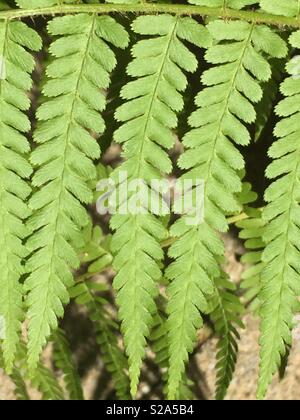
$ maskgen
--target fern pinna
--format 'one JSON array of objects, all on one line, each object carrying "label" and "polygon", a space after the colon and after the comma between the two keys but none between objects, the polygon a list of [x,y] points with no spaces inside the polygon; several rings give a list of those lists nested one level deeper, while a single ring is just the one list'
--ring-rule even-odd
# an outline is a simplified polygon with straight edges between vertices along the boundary
[{"label": "fern pinna", "polygon": [[28,254],[23,241],[29,235],[23,220],[29,216],[30,211],[26,200],[30,194],[31,190],[27,181],[33,170],[28,158],[30,147],[25,135],[30,129],[30,122],[25,113],[30,107],[30,101],[26,94],[32,85],[31,74],[34,68],[34,60],[26,49],[37,51],[41,48],[41,39],[34,31],[21,22],[13,22],[6,20],[0,22],[0,91],[1,111],[0,115],[1,123],[1,175],[0,179],[1,185],[0,194],[1,204],[0,209],[1,219],[0,230],[1,244],[0,257],[1,275],[0,314],[5,320],[5,339],[3,343],[3,354],[7,370],[12,370],[14,357],[19,339],[23,316],[22,287],[20,283],[20,278],[24,272],[23,260]]},{"label": "fern pinna", "polygon": [[[112,174],[114,178],[119,177],[120,171],[127,171],[129,181],[133,179],[145,181],[146,197],[149,193],[151,179],[159,179],[172,171],[171,161],[165,150],[169,149],[174,145],[175,139],[172,131],[177,125],[177,113],[183,109],[182,93],[188,83],[182,70],[193,72],[198,68],[196,58],[180,40],[185,40],[200,46],[207,46],[210,41],[208,31],[194,20],[189,18],[177,18],[170,15],[162,16],[145,16],[137,18],[132,25],[134,32],[143,35],[149,35],[148,39],[139,41],[132,49],[133,60],[127,68],[127,73],[136,79],[127,84],[121,92],[121,96],[128,101],[117,110],[116,119],[125,123],[116,132],[114,137],[117,142],[124,143],[124,152],[125,162]],[[127,353],[129,358],[129,372],[131,379],[131,392],[135,396],[142,362],[145,352],[145,339],[149,334],[155,311],[154,298],[158,291],[157,284],[162,275],[159,264],[163,257],[163,252],[159,242],[166,238],[167,232],[159,218],[148,212],[141,211],[140,214],[123,216],[118,214],[111,219],[111,226],[116,232],[112,241],[113,250],[116,254],[114,266],[118,273],[114,281],[115,287],[118,291],[117,302],[120,307],[120,315]]]},{"label": "fern pinna", "polygon": [[[281,84],[281,91],[285,98],[276,106],[276,113],[283,119],[276,126],[274,133],[278,139],[270,148],[269,155],[273,160],[267,170],[266,175],[274,181],[267,190],[265,196],[267,203],[262,216],[266,225],[263,232],[263,236],[266,246],[262,258],[266,265],[261,276],[262,288],[260,298],[262,302],[261,315],[262,319],[261,330],[261,371],[258,394],[259,398],[264,396],[267,386],[278,366],[280,358],[285,354],[287,345],[291,344],[291,330],[293,326],[293,316],[299,309],[298,297],[299,293],[299,224],[298,220],[299,206],[298,188],[299,182],[298,176],[299,172],[298,140],[299,128],[299,97],[300,89],[299,78],[295,72],[295,64],[292,59],[287,66],[287,71],[291,75]],[[295,48],[300,48],[300,32],[294,32],[290,38],[290,44]]]},{"label": "fern pinna", "polygon": [[[205,180],[205,215],[204,222],[190,227],[185,217],[181,219],[171,228],[171,234],[180,239],[170,248],[169,255],[177,260],[167,269],[167,276],[173,280],[169,290],[170,296],[169,310],[170,314],[170,332],[171,360],[169,380],[170,396],[173,397],[186,361],[196,339],[196,329],[202,324],[200,311],[206,312],[208,296],[213,294],[214,281],[220,277],[218,258],[224,254],[223,245],[215,230],[223,232],[227,230],[226,214],[239,211],[239,204],[234,196],[243,188],[238,171],[244,167],[243,157],[233,144],[246,145],[251,139],[246,127],[241,122],[250,123],[255,120],[255,110],[250,101],[257,102],[261,99],[262,93],[259,82],[268,80],[271,75],[270,66],[260,52],[263,47],[267,54],[282,56],[286,54],[286,47],[282,40],[267,27],[257,27],[244,22],[226,22],[216,20],[208,25],[211,34],[218,43],[209,48],[206,54],[206,60],[217,65],[203,73],[202,83],[208,87],[201,91],[196,99],[196,105],[200,108],[192,114],[189,120],[190,125],[195,128],[184,136],[183,143],[187,149],[179,158],[179,166],[189,171],[183,176],[194,179],[199,178]],[[262,45],[260,36],[268,38],[268,43]],[[253,60],[260,64],[253,69]],[[225,40],[230,41],[224,45]]]},{"label": "fern pinna", "polygon": [[[292,331],[299,308],[300,281],[299,254],[299,161],[300,67],[298,51],[300,47],[300,0],[192,0],[188,2],[143,2],[127,0],[100,2],[96,0],[6,0],[0,2],[0,337],[1,346],[0,363],[15,384],[16,396],[23,401],[31,398],[29,384],[46,400],[83,400],[86,395],[66,334],[60,321],[68,304],[78,308],[92,323],[101,358],[112,379],[116,398],[125,399],[140,397],[139,382],[145,359],[152,359],[159,376],[160,391],[168,399],[194,399],[194,378],[189,377],[189,359],[199,348],[199,331],[206,326],[216,338],[216,399],[224,399],[235,370],[244,312],[252,312],[261,318],[260,367],[257,396],[264,399],[269,384],[292,346]],[[235,223],[247,251],[240,261],[247,266],[240,285],[235,285],[226,271],[224,233]],[[270,149],[264,161],[270,160],[264,179],[266,189],[253,178],[249,153],[257,143],[259,152]],[[54,371],[45,366],[41,357],[47,343],[52,345]],[[114,185],[115,201],[98,185]],[[186,195],[177,192],[177,183],[190,183]],[[108,204],[109,215],[97,212],[99,202]],[[253,180],[259,194],[253,192],[249,179]],[[113,160],[107,164],[111,151],[116,151]],[[102,159],[101,144],[108,152]],[[196,202],[200,186],[202,202]]]},{"label": "fern pinna", "polygon": [[[87,222],[87,214],[81,203],[92,202],[92,192],[87,183],[96,177],[96,170],[91,161],[100,157],[100,148],[90,132],[101,134],[104,130],[104,122],[99,113],[105,108],[105,97],[101,90],[109,86],[109,74],[116,65],[115,57],[106,41],[123,48],[127,45],[127,35],[123,28],[110,17],[80,14],[75,16],[66,16],[55,19],[48,24],[49,34],[60,37],[51,44],[50,51],[54,59],[47,68],[48,80],[43,88],[43,93],[48,99],[39,108],[37,112],[38,126],[34,134],[34,139],[38,146],[33,152],[30,160],[37,168],[32,180],[33,186],[39,188],[30,199],[29,205],[34,211],[27,224],[34,233],[26,243],[32,255],[25,266],[29,274],[24,286],[29,292],[27,300],[29,323],[29,362],[34,367],[48,335],[57,325],[56,316],[63,316],[63,305],[69,301],[67,289],[73,282],[70,268],[78,268],[79,262],[74,246],[81,243],[80,230]],[[109,28],[113,28],[111,37]]]}]

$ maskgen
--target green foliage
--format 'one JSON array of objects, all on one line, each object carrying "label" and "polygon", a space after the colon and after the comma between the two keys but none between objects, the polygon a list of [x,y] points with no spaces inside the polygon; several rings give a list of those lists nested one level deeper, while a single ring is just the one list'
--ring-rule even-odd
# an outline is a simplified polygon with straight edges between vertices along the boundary
[{"label": "green foliage", "polygon": [[284,70],[284,61],[275,59],[271,62],[272,66],[272,76],[270,80],[262,85],[263,95],[262,99],[256,106],[256,111],[257,117],[255,125],[256,125],[256,130],[254,140],[257,141],[263,138],[264,131],[266,128],[267,124],[271,119],[276,99],[279,93],[279,85],[281,81],[282,74]]},{"label": "green foliage", "polygon": [[239,334],[237,330],[237,327],[243,328],[243,324],[240,318],[242,313],[244,312],[244,308],[241,304],[238,297],[234,293],[236,290],[236,286],[228,280],[226,275],[224,273],[215,283],[215,297],[212,303],[213,308],[211,313],[211,317],[215,327],[216,332],[218,336],[217,355],[217,363],[216,367],[217,371],[216,396],[216,400],[223,400],[226,395],[227,389],[232,379],[237,359]]},{"label": "green foliage", "polygon": [[[20,341],[13,368],[10,377],[15,386],[15,393],[18,400],[31,400],[31,396],[29,392],[29,386],[32,391],[39,392],[42,400],[64,400],[64,393],[54,373],[40,361],[39,362],[35,371],[34,374],[30,374],[26,361],[26,346]],[[2,359],[0,356],[0,367],[4,366]]]},{"label": "green foliage", "polygon": [[[299,286],[300,269],[299,264],[299,182],[299,156],[298,139],[300,127],[299,121],[300,111],[299,100],[300,96],[299,71],[295,75],[295,64],[292,60],[287,66],[287,70],[290,75],[281,86],[281,92],[285,97],[276,108],[276,114],[283,118],[276,126],[274,134],[278,139],[270,148],[269,155],[273,160],[266,172],[267,177],[273,180],[272,185],[266,190],[265,198],[268,203],[263,212],[263,219],[266,224],[263,235],[266,246],[262,258],[266,265],[261,275],[262,287],[260,298],[262,302],[261,315],[261,368],[258,392],[258,397],[263,398],[268,385],[281,362],[281,357],[286,353],[286,347],[292,344],[291,330],[293,326],[293,315],[299,308],[298,296],[300,291]],[[295,32],[290,39],[291,45],[296,48],[300,48],[300,32]]]},{"label": "green foliage", "polygon": [[20,278],[24,272],[23,258],[27,257],[27,251],[24,245],[24,240],[29,233],[23,222],[30,214],[26,200],[30,194],[31,190],[27,181],[33,171],[28,159],[30,147],[25,135],[30,129],[30,122],[25,112],[30,108],[30,101],[26,94],[32,86],[31,74],[34,68],[34,61],[27,49],[37,51],[41,48],[41,39],[34,31],[21,22],[0,21],[0,145],[1,149],[0,160],[0,266],[1,273],[0,282],[0,315],[5,319],[5,338],[3,344],[3,354],[7,370],[11,371],[21,328],[23,317],[22,289]]},{"label": "green foliage", "polygon": [[62,329],[57,329],[53,335],[52,339],[54,343],[54,358],[55,364],[57,368],[61,369],[64,375],[64,380],[69,396],[70,400],[84,400],[83,392],[79,376],[70,351],[68,342],[64,332]]},{"label": "green foliage", "polygon": [[[125,161],[111,176],[117,181],[121,171],[127,171],[128,181],[136,179],[144,181],[144,196],[150,195],[150,183],[152,179],[160,179],[172,171],[172,164],[165,150],[170,149],[176,141],[172,131],[177,125],[177,115],[183,108],[182,92],[186,89],[187,80],[183,70],[187,72],[195,72],[197,68],[197,59],[181,41],[187,41],[198,46],[207,46],[211,43],[208,31],[193,19],[164,15],[160,16],[145,16],[137,18],[132,25],[134,33],[149,37],[138,42],[132,49],[133,61],[128,65],[127,72],[133,79],[121,91],[122,98],[128,101],[116,110],[116,120],[124,123],[115,133],[114,140],[124,145],[124,154]],[[155,312],[154,299],[158,291],[157,284],[162,275],[159,265],[164,256],[159,242],[166,238],[167,233],[161,221],[154,215],[148,212],[144,214],[128,215],[116,215],[112,217],[111,226],[116,232],[112,240],[112,249],[115,254],[114,267],[118,272],[113,283],[117,291],[117,303],[120,308],[119,316],[122,321],[122,329],[129,361],[129,372],[131,380],[131,392],[134,397],[136,393],[142,360],[145,354],[146,339],[149,335]],[[129,205],[132,197],[128,196]]]},{"label": "green foliage", "polygon": [[102,296],[98,296],[96,292],[104,292],[107,288],[102,284],[98,284],[91,281],[76,284],[70,292],[71,297],[75,299],[77,304],[86,306],[88,310],[90,318],[94,323],[97,336],[97,341],[100,347],[101,352],[103,355],[103,360],[107,369],[111,373],[115,386],[117,395],[119,399],[125,400],[129,399],[129,382],[126,374],[127,366],[127,361],[118,344],[117,337],[117,333],[119,329],[117,325],[111,318],[108,311],[104,308],[107,302]]},{"label": "green foliage", "polygon": [[245,241],[245,247],[247,248],[248,252],[242,256],[241,261],[244,264],[249,266],[242,275],[241,287],[245,289],[244,298],[248,305],[249,304],[253,312],[257,312],[260,306],[259,295],[261,288],[261,274],[265,265],[262,259],[262,255],[265,245],[262,237],[264,229],[264,223],[261,216],[261,211],[252,209],[249,213],[250,218],[237,223],[237,227],[241,229],[239,237]]},{"label": "green foliage", "polygon": [[[13,368],[10,374],[10,377],[15,387],[15,392],[17,399],[22,401],[26,401],[30,400],[29,394],[28,393],[26,384],[21,372],[20,366]],[[2,355],[0,353],[0,367],[1,369],[5,368],[5,366]]]},{"label": "green foliage", "polygon": [[58,401],[65,400],[64,394],[62,389],[57,380],[57,379],[51,370],[44,365],[40,363],[38,363],[34,374],[31,378],[32,386],[38,390],[42,395],[42,400],[49,401],[49,400],[54,401]]},{"label": "green foliage", "polygon": [[[160,298],[163,302],[161,310],[155,315],[154,322],[150,337],[151,347],[152,350],[155,355],[155,363],[160,367],[163,372],[163,386],[164,396],[168,394],[167,384],[169,364],[169,357],[168,334],[168,328],[167,317],[165,313],[166,300],[161,295]],[[192,389],[193,383],[187,376],[186,372],[184,372],[177,390],[176,399],[183,400],[191,400],[195,399]]]},{"label": "green foliage", "polygon": [[[190,116],[189,123],[193,129],[184,136],[183,143],[186,149],[179,159],[179,167],[187,171],[184,177],[195,181],[200,179],[205,181],[205,216],[202,224],[189,226],[188,216],[183,217],[172,226],[171,234],[179,239],[170,249],[169,256],[176,260],[167,270],[167,277],[172,280],[169,290],[170,301],[169,306],[170,352],[169,397],[173,399],[186,362],[195,342],[197,329],[202,325],[201,312],[207,312],[207,297],[214,292],[214,281],[220,277],[219,258],[224,252],[222,243],[215,230],[225,232],[228,227],[226,215],[240,211],[240,205],[237,201],[235,195],[243,190],[239,172],[244,166],[243,157],[233,144],[246,145],[250,142],[250,135],[245,125],[255,121],[256,116],[254,107],[251,102],[257,103],[262,97],[262,91],[259,82],[266,82],[271,76],[271,68],[261,52],[277,57],[285,56],[288,50],[280,37],[264,26],[257,27],[245,22],[225,22],[217,20],[208,24],[208,28],[214,39],[218,42],[208,49],[205,57],[207,62],[216,65],[202,74],[202,84],[206,86],[196,97],[197,110]],[[267,38],[267,42],[260,41]]]},{"label": "green foliage", "polygon": [[[300,31],[293,31],[291,27],[299,27],[300,0],[191,0],[189,6],[176,2],[146,4],[137,0],[28,0],[4,1],[0,0],[0,363],[14,382],[18,399],[30,400],[32,386],[46,400],[84,400],[84,391],[65,333],[58,325],[67,304],[78,305],[92,323],[102,359],[113,381],[117,399],[136,398],[144,358],[150,357],[156,366],[165,396],[170,399],[192,399],[197,397],[194,384],[189,378],[189,359],[197,344],[199,331],[208,321],[217,338],[216,399],[224,399],[235,369],[244,307],[261,316],[261,353],[258,398],[263,398],[276,370],[284,372],[291,346],[295,314],[299,313],[300,277],[299,147],[300,123]],[[222,236],[235,223],[248,250],[240,261],[246,266],[240,286],[234,285],[225,273],[225,248]],[[250,142],[259,140],[260,154],[264,144],[271,144],[268,157],[271,161],[266,171],[269,186],[258,202],[249,182],[253,175],[245,162]],[[193,206],[180,211],[182,198],[175,188],[171,213],[163,190],[153,188],[153,181],[172,180],[191,181],[188,193]],[[104,192],[96,183],[107,178],[116,185],[116,213],[99,217],[94,204]],[[42,363],[42,351],[49,342],[53,342],[53,370]],[[203,215],[193,210],[199,185],[203,185]],[[119,165],[119,156],[107,165],[111,149],[122,149]],[[102,159],[100,143],[105,143],[104,151],[114,141],[114,145]],[[135,189],[127,189],[124,173],[128,182],[139,181]],[[206,15],[192,18],[193,10]],[[269,130],[275,124],[274,143]],[[139,18],[130,14],[134,5]],[[38,79],[42,79],[40,96]],[[125,16],[116,14],[121,9]]]},{"label": "green foliage", "polygon": [[96,172],[91,160],[99,158],[101,150],[91,133],[104,133],[104,122],[99,114],[105,107],[105,94],[99,90],[108,88],[110,80],[109,75],[116,65],[116,59],[107,42],[124,49],[128,42],[128,37],[123,28],[110,17],[81,14],[74,16],[67,16],[56,18],[49,23],[48,30],[50,35],[59,37],[49,46],[53,60],[47,68],[48,80],[42,91],[47,99],[37,110],[38,126],[34,134],[34,139],[37,145],[31,156],[31,162],[36,168],[32,183],[37,190],[30,200],[30,206],[34,213],[27,224],[33,232],[26,245],[32,254],[26,266],[27,270],[30,274],[24,285],[29,292],[27,300],[29,323],[29,365],[35,367],[42,348],[52,329],[57,328],[57,317],[63,316],[63,306],[69,299],[67,288],[73,284],[71,269],[77,268],[79,264],[78,257],[70,242],[81,244],[80,229],[86,225],[88,220],[83,204],[91,202],[93,197],[87,182],[96,177]]},{"label": "green foliage", "polygon": [[260,3],[262,9],[269,13],[287,16],[295,16],[299,17],[300,11],[300,7],[299,0],[291,0],[287,1],[277,0],[261,0]]}]

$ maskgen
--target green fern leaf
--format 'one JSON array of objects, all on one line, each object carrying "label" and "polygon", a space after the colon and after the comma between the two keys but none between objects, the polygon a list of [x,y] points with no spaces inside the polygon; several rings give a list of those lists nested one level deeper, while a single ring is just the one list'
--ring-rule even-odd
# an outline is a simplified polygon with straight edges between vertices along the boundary
[{"label": "green fern leaf", "polygon": [[[21,392],[21,399],[26,398],[26,385],[25,388],[23,382],[28,382],[31,388],[36,390],[41,393],[42,400],[64,400],[64,394],[62,389],[55,374],[40,361],[38,363],[34,374],[31,374],[28,370],[26,348],[25,344],[21,341],[19,346],[14,370],[12,376],[13,379],[16,371],[20,374],[18,376],[17,381],[20,381],[21,388],[19,388],[18,392]],[[28,395],[28,399],[30,399]]]},{"label": "green fern leaf", "polygon": [[26,268],[30,274],[25,283],[26,289],[29,293],[27,299],[29,323],[29,365],[34,368],[38,360],[41,350],[52,330],[57,327],[57,317],[63,316],[63,306],[69,299],[67,288],[73,284],[71,269],[78,267],[79,260],[71,242],[79,247],[82,242],[80,229],[88,223],[88,215],[82,204],[91,202],[94,196],[87,183],[96,177],[96,169],[91,161],[100,157],[100,148],[91,133],[101,134],[104,130],[104,122],[99,113],[105,108],[105,94],[100,90],[108,87],[110,80],[110,73],[116,65],[116,59],[107,42],[123,49],[128,43],[128,36],[124,29],[110,17],[81,14],[57,18],[49,23],[49,33],[59,38],[51,44],[50,51],[54,59],[47,69],[48,80],[43,90],[44,95],[48,98],[37,111],[39,125],[33,136],[38,147],[32,152],[31,161],[37,169],[33,178],[33,184],[37,191],[30,200],[30,206],[34,212],[28,224],[34,233],[28,241],[27,246],[32,254]]},{"label": "green fern leaf", "polygon": [[[155,355],[155,362],[160,368],[162,372],[162,377],[164,385],[164,392],[167,396],[167,381],[168,377],[169,357],[168,327],[167,317],[163,314],[157,313],[154,318],[153,329],[152,329],[150,338],[151,344],[151,349]],[[177,400],[191,400],[196,399],[191,389],[193,383],[187,376],[186,372],[183,373],[176,397]]]},{"label": "green fern leaf", "polygon": [[104,237],[103,233],[100,227],[98,226],[93,227],[91,219],[89,223],[85,228],[83,232],[85,242],[85,246],[80,250],[80,254],[81,264],[88,264],[87,273],[82,276],[91,278],[93,275],[97,275],[111,267],[112,261],[112,255],[108,252],[106,248],[109,248],[110,236]]},{"label": "green fern leaf", "polygon": [[261,101],[256,105],[256,109],[257,119],[255,125],[255,135],[254,140],[257,141],[263,137],[263,133],[272,115],[273,110],[275,102],[279,92],[279,85],[282,80],[283,75],[284,71],[284,61],[275,59],[271,61],[272,71],[272,78],[268,82],[264,83],[262,87],[263,91],[263,97]]},{"label": "green fern leaf", "polygon": [[239,237],[245,241],[245,246],[247,250],[246,254],[242,255],[241,262],[249,267],[243,272],[242,277],[241,288],[246,290],[243,296],[247,304],[250,304],[250,308],[252,312],[256,313],[260,307],[260,303],[259,296],[261,288],[261,274],[265,266],[262,260],[262,254],[265,247],[265,244],[262,238],[264,230],[264,223],[262,219],[260,210],[252,209],[249,215],[249,219],[237,223],[236,226],[241,229]]},{"label": "green fern leaf", "polygon": [[[30,399],[25,381],[25,380],[22,374],[22,369],[16,361],[15,360],[15,365],[11,372],[9,376],[13,383],[15,388],[14,391],[17,398],[17,400],[24,401],[29,401]],[[4,361],[2,356],[0,353],[0,367],[1,369],[5,369]],[[16,356],[16,359],[18,359],[18,356]]]},{"label": "green fern leaf", "polygon": [[217,348],[217,373],[216,396],[216,400],[222,400],[225,398],[228,387],[232,379],[237,359],[238,347],[237,343],[240,337],[236,327],[244,328],[243,324],[240,319],[241,314],[244,312],[244,308],[239,299],[235,294],[236,286],[228,280],[228,277],[224,272],[221,277],[215,281],[216,288],[215,289],[214,308],[210,316],[215,326],[216,333],[219,338]]},{"label": "green fern leaf", "polygon": [[16,369],[15,368],[10,376],[15,386],[15,391],[16,396],[19,401],[29,401],[30,397],[27,390],[26,384],[22,376],[18,370]]},{"label": "green fern leaf", "polygon": [[[171,130],[177,126],[177,114],[183,107],[182,93],[187,85],[187,80],[182,70],[193,72],[197,69],[197,59],[185,46],[182,41],[189,41],[198,46],[206,46],[210,44],[210,36],[205,28],[192,19],[162,15],[138,17],[133,23],[132,27],[135,33],[148,36],[148,39],[140,41],[133,47],[132,52],[134,59],[129,65],[127,71],[130,76],[136,78],[123,88],[121,94],[124,99],[129,101],[121,106],[116,113],[116,119],[124,124],[115,132],[115,141],[124,144],[125,161],[112,175],[112,179],[117,181],[121,170],[127,172],[129,180],[141,180],[145,181],[146,195],[150,192],[150,183],[152,179],[160,179],[172,170],[172,164],[165,150],[171,148],[176,140]],[[120,308],[119,316],[123,321],[122,325],[127,353],[129,358],[129,368],[132,396],[136,394],[142,361],[145,353],[145,346],[156,309],[154,301],[158,289],[156,283],[161,277],[159,263],[164,256],[159,242],[166,237],[166,230],[158,218],[151,214],[143,214],[116,215],[112,218],[111,226],[116,232],[112,240],[112,249],[115,254],[114,267],[118,273],[113,284],[118,292],[117,301]]]},{"label": "green fern leaf", "polygon": [[123,400],[129,400],[129,381],[126,372],[128,368],[126,359],[118,344],[116,334],[119,329],[116,323],[111,319],[105,307],[108,303],[102,296],[98,296],[97,293],[107,290],[106,286],[102,284],[98,284],[92,281],[85,281],[87,282],[77,284],[71,289],[70,294],[78,304],[86,306],[90,317],[93,322],[97,336],[97,342],[99,345],[103,358],[105,364],[108,371],[112,375],[118,399]]},{"label": "green fern leaf", "polygon": [[0,145],[1,149],[0,168],[0,268],[1,272],[0,283],[0,315],[5,324],[5,336],[2,347],[6,369],[11,372],[16,351],[23,316],[22,287],[20,283],[20,278],[24,271],[22,260],[26,255],[26,249],[23,245],[23,240],[29,234],[22,221],[29,216],[29,210],[26,204],[26,200],[31,191],[26,181],[30,177],[32,169],[26,158],[30,148],[24,134],[30,130],[30,122],[24,112],[30,108],[30,101],[26,94],[31,88],[32,83],[30,75],[34,68],[34,59],[24,48],[37,51],[41,48],[41,39],[34,31],[21,22],[1,21],[0,26]]},{"label": "green fern leaf", "polygon": [[37,389],[42,395],[42,400],[49,401],[60,401],[65,400],[64,394],[62,389],[58,382],[58,381],[53,372],[41,363],[38,363],[34,375],[30,378],[33,387]]},{"label": "green fern leaf", "polygon": [[[277,125],[275,129],[275,135],[279,140],[272,145],[269,151],[269,155],[273,160],[266,172],[267,177],[274,180],[272,184],[266,191],[265,198],[268,203],[263,212],[263,219],[266,224],[263,237],[266,245],[263,255],[263,260],[266,266],[262,274],[262,290],[260,294],[260,299],[262,303],[261,314],[261,357],[260,376],[258,390],[258,398],[263,398],[268,385],[281,362],[281,358],[286,352],[286,347],[292,343],[291,330],[293,326],[293,315],[298,306],[300,269],[299,264],[299,251],[300,247],[299,238],[299,174],[300,162],[299,158],[300,108],[300,90],[298,57],[295,62],[293,58],[286,68],[290,75],[281,86],[281,91],[286,98],[281,101],[276,109],[277,115],[283,118]],[[300,32],[295,32],[290,39],[291,45],[296,48],[300,48]]]},{"label": "green fern leaf", "polygon": [[300,13],[300,1],[298,0],[291,0],[287,1],[277,0],[261,0],[260,3],[261,8],[265,11],[273,14],[294,17],[294,16],[299,17]]},{"label": "green fern leaf", "polygon": [[187,150],[180,156],[179,167],[189,171],[183,176],[197,182],[198,178],[205,182],[205,217],[203,223],[192,226],[185,215],[171,227],[171,234],[179,240],[170,248],[169,254],[175,261],[167,270],[167,276],[172,282],[169,288],[170,369],[169,376],[169,398],[174,398],[186,362],[196,340],[196,330],[203,325],[200,313],[207,311],[207,296],[214,293],[214,280],[220,277],[218,258],[224,254],[223,244],[215,230],[223,232],[229,228],[225,215],[240,212],[240,206],[235,197],[242,189],[242,183],[239,172],[244,166],[243,158],[233,143],[246,146],[250,140],[250,135],[245,125],[255,121],[256,116],[253,104],[259,101],[262,97],[260,82],[269,80],[271,76],[271,68],[262,53],[281,58],[287,54],[287,48],[282,39],[267,27],[251,25],[245,22],[232,22],[214,21],[207,26],[217,44],[208,49],[206,59],[209,63],[217,65],[203,74],[202,83],[207,86],[196,98],[196,103],[199,109],[190,116],[189,123],[194,129],[185,136],[183,143]]},{"label": "green fern leaf", "polygon": [[62,329],[57,329],[53,334],[54,348],[53,355],[56,366],[61,369],[64,375],[64,380],[69,396],[70,400],[84,400],[83,392],[79,376],[74,362],[72,358],[72,354],[70,350],[69,345],[65,333]]}]

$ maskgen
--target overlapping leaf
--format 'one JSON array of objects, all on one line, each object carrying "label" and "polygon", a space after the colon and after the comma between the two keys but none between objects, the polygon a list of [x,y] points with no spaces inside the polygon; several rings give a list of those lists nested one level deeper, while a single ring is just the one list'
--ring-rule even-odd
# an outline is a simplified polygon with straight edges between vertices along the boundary
[{"label": "overlapping leaf", "polygon": [[217,43],[207,50],[205,59],[215,66],[203,73],[202,82],[206,87],[199,94],[196,99],[197,110],[190,116],[189,123],[193,129],[184,137],[183,142],[186,149],[179,159],[179,167],[187,171],[182,179],[192,179],[195,186],[201,179],[204,184],[204,220],[199,219],[199,223],[192,223],[189,216],[183,217],[171,227],[171,234],[179,239],[170,249],[169,254],[175,261],[167,270],[167,275],[172,281],[169,291],[170,300],[169,307],[170,351],[169,396],[173,398],[179,383],[188,355],[192,351],[196,338],[196,330],[202,326],[201,313],[207,311],[207,296],[214,293],[214,280],[220,277],[219,258],[224,252],[223,245],[216,231],[225,232],[228,227],[225,216],[239,211],[240,205],[235,196],[243,189],[239,173],[244,166],[243,158],[235,145],[247,145],[251,139],[246,125],[255,122],[256,114],[253,104],[259,101],[262,97],[260,82],[269,80],[271,76],[271,68],[263,54],[281,58],[287,54],[286,44],[269,27],[252,25],[245,22],[226,22],[217,20],[209,23],[208,28]]},{"label": "overlapping leaf", "polygon": [[[172,131],[177,125],[177,113],[183,109],[182,93],[188,84],[183,70],[193,73],[197,67],[197,59],[187,48],[182,41],[191,42],[198,46],[207,46],[210,42],[209,34],[205,28],[192,19],[163,15],[139,17],[133,22],[132,27],[135,33],[149,37],[138,42],[132,49],[133,61],[128,65],[127,73],[136,80],[130,81],[122,90],[121,95],[127,101],[116,111],[116,119],[124,123],[115,133],[115,140],[123,145],[125,162],[111,176],[119,184],[118,191],[123,188],[122,182],[117,181],[122,171],[126,173],[128,182],[141,179],[143,187],[143,198],[149,196],[152,179],[159,180],[173,169],[166,151],[174,145],[175,139]],[[132,394],[135,395],[142,362],[145,352],[146,338],[149,334],[155,308],[154,298],[157,292],[157,282],[161,276],[159,264],[164,255],[159,242],[167,236],[162,222],[152,214],[142,201],[141,211],[132,212],[129,206],[126,215],[117,214],[112,218],[111,225],[116,232],[112,241],[113,250],[116,256],[113,264],[118,273],[113,284],[118,291],[117,301],[120,308],[119,315],[123,322],[122,327],[124,334],[127,353],[129,357],[129,370],[132,383]],[[130,201],[138,199],[131,192],[126,201],[130,206]],[[154,213],[162,213],[158,205],[158,209],[152,208]],[[160,197],[158,193],[155,199],[159,202]]]},{"label": "overlapping leaf", "polygon": [[80,229],[88,223],[88,215],[83,205],[92,201],[93,195],[88,182],[96,177],[96,170],[92,160],[100,157],[100,147],[93,135],[104,133],[104,122],[99,113],[104,110],[106,102],[104,91],[110,84],[110,73],[116,65],[116,60],[109,44],[124,48],[128,42],[128,37],[124,29],[110,17],[82,14],[57,18],[49,23],[49,34],[59,37],[51,44],[50,51],[54,59],[47,69],[48,80],[43,90],[46,100],[38,109],[37,114],[39,124],[34,134],[34,139],[37,145],[31,156],[31,162],[37,168],[32,181],[36,191],[30,201],[30,206],[34,213],[27,224],[34,233],[26,244],[32,255],[27,264],[28,277],[25,284],[29,293],[27,301],[29,322],[29,365],[35,367],[42,348],[52,329],[57,328],[57,317],[63,316],[63,306],[69,299],[67,288],[72,285],[72,269],[78,267],[79,261],[76,252],[71,244],[81,245],[82,239]]},{"label": "overlapping leaf", "polygon": [[[300,278],[299,255],[300,244],[299,207],[299,175],[300,165],[299,152],[300,114],[300,90],[298,57],[295,62],[293,58],[287,66],[287,70],[290,75],[281,86],[282,93],[286,98],[282,100],[276,108],[276,114],[283,118],[277,125],[274,133],[278,139],[270,148],[269,155],[273,160],[266,172],[267,177],[273,180],[272,185],[266,190],[265,198],[268,204],[263,212],[263,219],[266,224],[263,237],[266,245],[263,255],[263,260],[266,266],[262,273],[262,290],[259,296],[262,305],[261,312],[261,359],[258,398],[264,397],[268,385],[281,362],[281,358],[285,355],[287,346],[291,344],[291,331],[293,327],[293,315],[299,308],[298,297],[300,293]],[[290,37],[290,42],[293,47],[300,48],[300,32],[296,32]]]},{"label": "overlapping leaf", "polygon": [[26,93],[32,86],[31,74],[35,65],[33,57],[27,50],[38,51],[41,47],[41,40],[38,34],[21,22],[1,21],[0,26],[0,161],[0,268],[1,272],[0,283],[0,320],[4,338],[2,346],[6,368],[11,371],[18,341],[23,315],[22,290],[20,278],[24,272],[23,259],[27,254],[23,241],[29,232],[25,227],[23,222],[30,214],[26,201],[31,191],[27,181],[33,171],[28,161],[29,145],[24,135],[30,131],[30,122],[25,113],[30,107],[30,101]]}]

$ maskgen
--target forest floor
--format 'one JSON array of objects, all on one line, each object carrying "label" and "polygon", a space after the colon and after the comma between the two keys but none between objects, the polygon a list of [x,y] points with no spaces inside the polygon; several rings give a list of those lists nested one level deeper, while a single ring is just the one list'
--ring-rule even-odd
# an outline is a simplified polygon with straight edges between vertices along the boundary
[{"label": "forest floor", "polygon": [[[259,360],[259,348],[258,344],[259,332],[259,320],[252,315],[246,314],[244,318],[245,328],[241,333],[240,350],[235,374],[227,395],[227,400],[251,400],[255,399]],[[88,326],[83,322],[79,336],[75,339],[85,343],[79,347],[74,343],[76,358],[80,358],[80,373],[83,379],[85,395],[87,399],[106,399],[112,397],[112,390],[109,378],[97,356],[97,349],[93,341],[88,338]],[[300,400],[300,324],[294,332],[294,344],[284,379],[280,380],[276,377],[270,387],[267,396],[267,400]],[[215,352],[216,340],[213,338],[208,340],[201,347],[194,358],[191,369],[192,378],[197,381],[197,398],[202,399],[213,399],[215,376]],[[229,261],[227,269],[234,281],[239,282],[242,271],[242,267],[238,260],[243,251],[241,244],[235,239],[229,236],[226,240],[227,248],[227,257]],[[141,385],[141,398],[160,398],[159,384],[155,384],[155,370],[151,372],[151,360],[147,365]],[[0,400],[15,400],[14,388],[10,380],[4,373],[0,371]],[[48,349],[44,359],[48,365],[50,362],[51,349]],[[149,390],[149,382],[159,390],[151,394]],[[32,399],[39,399],[38,393],[31,393]]]}]

